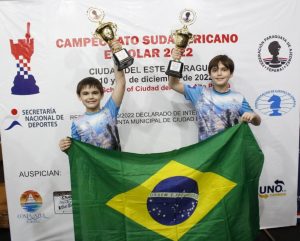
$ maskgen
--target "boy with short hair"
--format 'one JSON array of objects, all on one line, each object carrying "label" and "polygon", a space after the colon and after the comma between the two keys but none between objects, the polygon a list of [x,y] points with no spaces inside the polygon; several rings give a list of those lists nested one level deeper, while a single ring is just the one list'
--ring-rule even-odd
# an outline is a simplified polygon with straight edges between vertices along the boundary
[{"label": "boy with short hair", "polygon": [[[118,71],[115,65],[114,70],[116,84],[111,96],[104,106],[100,108],[101,99],[103,98],[104,92],[102,85],[98,79],[91,77],[84,78],[78,83],[76,92],[78,97],[86,109],[86,113],[73,121],[71,129],[72,135],[71,135],[74,139],[100,147],[107,149],[117,150],[121,151],[119,136],[117,126],[117,117],[120,105],[121,105],[125,90],[125,84],[126,84],[124,71]],[[66,151],[71,145],[71,139],[67,137],[59,141],[59,146],[62,151]]]},{"label": "boy with short hair", "polygon": [[[212,88],[200,86],[196,86],[192,87],[181,82],[180,82],[178,78],[170,76],[169,79],[169,86],[174,90],[184,95],[187,100],[191,101],[197,112],[198,122],[198,138],[200,142],[207,138],[220,132],[227,128],[237,124],[241,121],[247,122],[257,126],[261,124],[261,119],[259,115],[254,112],[243,95],[230,89],[228,83],[234,72],[234,62],[227,55],[217,55],[209,63],[208,68],[208,72],[212,80]],[[181,52],[175,50],[173,53],[173,59],[180,59]]]}]

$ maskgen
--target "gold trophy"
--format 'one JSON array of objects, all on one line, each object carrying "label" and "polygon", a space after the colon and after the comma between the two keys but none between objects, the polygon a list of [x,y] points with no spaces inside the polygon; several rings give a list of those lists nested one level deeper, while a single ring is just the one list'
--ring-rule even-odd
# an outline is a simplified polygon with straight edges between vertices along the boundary
[{"label": "gold trophy", "polygon": [[113,59],[115,63],[118,67],[118,71],[126,68],[133,64],[134,59],[129,55],[128,51],[124,48],[122,48],[122,46],[116,38],[117,25],[115,23],[109,22],[103,22],[104,15],[105,15],[103,10],[96,8],[89,8],[87,12],[87,13],[89,20],[93,22],[97,22],[99,25],[95,31],[94,36],[94,37],[99,38],[103,40],[108,44],[112,51],[113,55]]},{"label": "gold trophy", "polygon": [[184,64],[179,60],[184,52],[187,45],[193,41],[193,34],[189,32],[187,26],[192,24],[195,22],[196,18],[196,14],[193,10],[189,9],[184,9],[180,14],[180,18],[179,16],[180,21],[184,26],[180,29],[174,31],[173,30],[171,35],[173,38],[175,43],[175,47],[172,54],[173,60],[169,61],[169,64],[166,73],[169,76],[180,78],[182,77],[182,72]]}]

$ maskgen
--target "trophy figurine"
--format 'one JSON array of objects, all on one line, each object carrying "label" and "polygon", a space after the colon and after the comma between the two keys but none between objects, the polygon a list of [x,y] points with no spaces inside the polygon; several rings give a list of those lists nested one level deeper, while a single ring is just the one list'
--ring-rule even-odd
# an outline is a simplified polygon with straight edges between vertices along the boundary
[{"label": "trophy figurine", "polygon": [[134,59],[129,55],[128,51],[124,48],[122,48],[122,46],[116,38],[117,25],[111,22],[106,22],[106,23],[102,21],[104,17],[104,13],[101,9],[93,8],[89,8],[87,12],[89,20],[93,22],[97,22],[99,25],[95,31],[94,36],[94,37],[99,38],[103,40],[108,44],[112,51],[114,63],[118,66],[118,70],[122,70],[128,67],[133,64]]},{"label": "trophy figurine", "polygon": [[182,76],[182,72],[184,64],[180,61],[181,57],[185,50],[188,44],[192,42],[193,40],[193,34],[189,32],[187,26],[193,24],[196,18],[196,13],[192,10],[188,9],[184,9],[180,14],[180,18],[179,16],[180,21],[184,26],[180,29],[173,31],[171,35],[174,39],[175,47],[172,52],[172,56],[173,60],[170,60],[168,66],[166,73],[166,75],[174,77],[181,78]]}]

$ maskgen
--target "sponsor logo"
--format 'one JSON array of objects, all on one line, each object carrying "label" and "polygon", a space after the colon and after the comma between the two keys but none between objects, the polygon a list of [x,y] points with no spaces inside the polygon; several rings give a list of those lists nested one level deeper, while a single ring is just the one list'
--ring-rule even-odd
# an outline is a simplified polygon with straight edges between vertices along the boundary
[{"label": "sponsor logo", "polygon": [[14,109],[11,109],[10,114],[5,117],[3,121],[3,125],[5,129],[3,130],[10,130],[17,126],[22,126],[18,119],[19,119],[19,112],[16,108],[12,108]]},{"label": "sponsor logo", "polygon": [[[22,126],[30,128],[54,128],[58,126],[59,122],[64,120],[64,115],[57,113],[56,109],[51,107],[47,108],[45,108],[27,109],[19,110],[15,108],[12,109],[10,114],[5,117],[3,121],[3,125],[5,129],[6,130],[10,130],[17,126]],[[21,121],[18,119],[22,119]]]},{"label": "sponsor logo", "polygon": [[19,219],[24,220],[28,223],[38,223],[48,219],[44,213],[40,212],[39,211],[43,205],[43,201],[41,195],[37,192],[33,190],[28,190],[21,194],[20,199],[20,205],[25,213],[18,214],[17,217]]},{"label": "sponsor logo", "polygon": [[281,116],[286,114],[290,111],[296,106],[296,102],[295,97],[286,91],[282,90],[271,90],[261,94],[256,100],[255,103],[255,108],[259,110],[262,113],[268,116]]},{"label": "sponsor logo", "polygon": [[54,191],[53,194],[54,210],[55,214],[71,214],[72,212],[72,200],[71,191]]},{"label": "sponsor logo", "polygon": [[22,110],[22,114],[24,117],[27,124],[28,128],[39,128],[56,127],[58,126],[58,122],[64,120],[64,116],[60,114],[57,114],[56,109],[54,108],[41,108],[39,109],[24,109]]},{"label": "sponsor logo", "polygon": [[17,73],[14,79],[13,84],[14,84],[10,92],[14,95],[30,95],[39,93],[39,88],[36,84],[36,81],[34,77],[31,73],[31,69],[30,64],[31,58],[34,52],[34,40],[30,34],[30,24],[28,21],[27,26],[27,31],[24,39],[18,39],[17,44],[10,38],[10,43],[11,53],[14,57],[16,61]]},{"label": "sponsor logo", "polygon": [[258,60],[262,67],[271,72],[278,72],[284,70],[290,63],[292,59],[293,55],[293,50],[289,41],[284,37],[280,35],[271,35],[264,38],[259,45],[258,52]]},{"label": "sponsor logo", "polygon": [[260,198],[267,199],[273,197],[280,197],[288,195],[286,193],[285,184],[283,180],[276,179],[278,180],[275,180],[273,185],[260,186],[259,189],[259,196]]}]

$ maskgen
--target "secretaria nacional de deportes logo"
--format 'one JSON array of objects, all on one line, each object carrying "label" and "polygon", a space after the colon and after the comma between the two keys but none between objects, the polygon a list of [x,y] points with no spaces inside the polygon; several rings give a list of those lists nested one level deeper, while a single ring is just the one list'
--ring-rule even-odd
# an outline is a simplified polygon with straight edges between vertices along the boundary
[{"label": "secretaria nacional de deportes logo", "polygon": [[284,37],[280,35],[270,35],[263,39],[260,43],[258,49],[258,60],[262,67],[271,72],[278,72],[284,70],[291,62],[293,55],[293,50],[290,42]]},{"label": "secretaria nacional de deportes logo", "polygon": [[19,121],[19,115],[20,117],[18,109],[14,108],[12,110],[11,108],[10,114],[6,116],[3,120],[3,124],[5,129],[3,130],[10,130],[15,127],[17,126],[21,126],[22,128],[22,124]]}]

